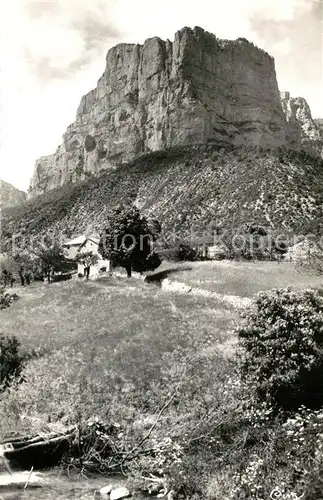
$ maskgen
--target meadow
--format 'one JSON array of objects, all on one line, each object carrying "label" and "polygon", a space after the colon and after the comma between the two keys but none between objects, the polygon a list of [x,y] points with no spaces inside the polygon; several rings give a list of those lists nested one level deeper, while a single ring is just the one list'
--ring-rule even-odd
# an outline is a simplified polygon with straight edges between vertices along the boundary
[{"label": "meadow", "polygon": [[[35,283],[23,289],[17,289],[20,299],[1,313],[1,335],[15,335],[30,358],[23,372],[23,382],[13,386],[2,394],[0,404],[0,433],[4,435],[12,431],[41,431],[95,419],[117,423],[122,429],[125,449],[131,448],[151,430],[147,444],[162,441],[167,449],[161,460],[163,468],[173,467],[172,474],[177,484],[183,482],[184,498],[226,498],[224,493],[233,488],[237,464],[244,464],[246,453],[251,456],[255,448],[260,454],[268,454],[268,441],[253,437],[241,409],[242,399],[235,363],[236,341],[234,326],[240,319],[240,311],[223,300],[189,294],[165,292],[158,286],[133,278],[107,276],[94,281],[71,280],[50,285]],[[251,298],[259,290],[292,286],[299,288],[319,287],[321,280],[315,276],[300,274],[291,264],[265,263],[237,263],[221,261],[186,264],[191,270],[182,270],[180,264],[169,278],[224,295],[228,294]],[[135,465],[136,475],[157,474],[161,465],[155,455],[154,460],[140,456]],[[267,478],[269,487],[278,474],[273,467]],[[251,443],[251,450],[245,451],[246,429]],[[179,449],[173,443],[184,437],[186,445]],[[177,460],[186,472],[176,473]],[[161,268],[174,267],[165,262]]]}]

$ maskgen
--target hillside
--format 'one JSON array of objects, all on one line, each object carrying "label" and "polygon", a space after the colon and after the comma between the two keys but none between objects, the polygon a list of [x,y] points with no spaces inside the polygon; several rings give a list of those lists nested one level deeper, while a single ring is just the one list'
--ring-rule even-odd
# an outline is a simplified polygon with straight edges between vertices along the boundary
[{"label": "hillside", "polygon": [[19,190],[9,183],[8,183],[0,179],[0,208],[3,208],[11,206],[18,205],[26,200],[27,194],[23,191]]},{"label": "hillside", "polygon": [[143,212],[160,220],[163,226],[163,239],[168,242],[189,238],[191,232],[212,240],[212,233],[208,225],[238,228],[241,223],[252,222],[286,232],[300,234],[311,221],[314,225],[322,219],[323,199],[323,160],[305,153],[282,149],[270,150],[254,147],[235,148],[209,144],[198,146],[172,149],[147,155],[115,169],[77,184],[70,183],[28,201],[18,207],[3,211],[3,249],[8,247],[12,235],[20,233],[22,238],[31,236],[38,237],[49,230],[54,231],[58,237],[64,238],[84,232],[101,231],[112,207],[121,202],[135,201]]}]

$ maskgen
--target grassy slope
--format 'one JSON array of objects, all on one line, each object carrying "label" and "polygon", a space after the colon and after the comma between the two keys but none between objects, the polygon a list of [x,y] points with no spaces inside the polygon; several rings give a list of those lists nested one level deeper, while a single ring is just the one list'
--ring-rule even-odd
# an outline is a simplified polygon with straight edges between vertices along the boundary
[{"label": "grassy slope", "polygon": [[20,206],[4,211],[2,225],[5,246],[12,234],[19,233],[38,236],[49,229],[69,235],[77,234],[86,231],[101,230],[112,206],[123,201],[136,199],[142,209],[162,222],[164,235],[169,239],[174,232],[179,239],[187,236],[192,228],[201,235],[211,222],[227,227],[237,226],[244,222],[252,221],[281,229],[290,227],[295,233],[300,233],[309,221],[321,219],[323,203],[323,161],[291,151],[267,151],[255,148],[225,149],[213,144],[153,153],[102,175],[77,185],[67,184],[60,188],[31,200]]},{"label": "grassy slope", "polygon": [[[71,281],[48,285],[36,284],[19,291],[21,298],[8,309],[1,311],[1,333],[18,336],[24,350],[32,349],[39,355],[28,362],[24,375],[25,381],[15,389],[2,394],[0,404],[0,434],[14,430],[52,428],[62,422],[68,424],[95,417],[120,423],[125,433],[124,440],[130,447],[145,436],[170,396],[177,393],[158,421],[147,447],[166,437],[183,436],[197,441],[190,444],[183,459],[185,477],[174,475],[176,484],[186,483],[184,498],[225,499],[237,481],[235,474],[257,455],[265,461],[265,475],[259,479],[268,496],[273,487],[294,472],[283,452],[272,453],[272,448],[281,428],[280,424],[268,423],[261,429],[253,427],[244,411],[239,410],[240,396],[233,360],[236,340],[232,332],[232,326],[239,316],[233,308],[213,298],[162,292],[159,288],[134,278],[129,280],[116,278],[103,278],[95,282]],[[284,286],[297,277],[288,264],[236,264],[221,262],[193,264],[192,271],[180,271],[171,278],[208,287],[216,271],[214,287],[220,294],[233,293],[248,297],[260,287]],[[137,464],[144,477],[150,469],[149,461]],[[302,276],[302,286],[311,286],[317,283],[309,276]],[[255,283],[257,274],[260,285]]]},{"label": "grassy slope", "polygon": [[[75,395],[80,389],[82,374],[94,384],[90,393],[84,393],[84,419],[96,414],[106,419],[112,400],[120,398],[120,389],[134,383],[136,391],[132,400],[134,415],[138,417],[144,407],[153,413],[162,403],[168,383],[173,388],[185,363],[194,362],[194,357],[203,356],[203,351],[212,339],[211,357],[217,357],[217,344],[231,343],[225,333],[231,322],[237,316],[235,311],[211,299],[164,293],[153,285],[147,285],[135,279],[128,281],[115,278],[100,282],[67,282],[48,286],[35,284],[22,291],[22,298],[10,308],[1,312],[1,331],[8,335],[16,335],[26,350],[35,349],[42,357],[29,363],[27,370],[27,383],[22,386],[15,397],[19,402],[21,412],[31,416],[42,415],[42,422],[62,416],[75,420]],[[1,418],[3,432],[7,424],[12,426],[12,421]],[[124,418],[117,411],[116,420]],[[178,357],[178,365],[174,357]]]},{"label": "grassy slope", "polygon": [[314,274],[310,275],[307,271],[297,270],[294,264],[285,262],[281,263],[273,262],[249,262],[227,261],[212,261],[210,262],[200,262],[186,263],[181,266],[185,267],[190,266],[190,270],[180,271],[181,265],[178,265],[178,272],[170,277],[193,287],[200,288],[225,295],[236,295],[242,297],[251,297],[258,292],[275,288],[283,288],[290,286],[295,289],[302,289],[310,287],[316,288],[321,287],[323,282],[322,277]]}]

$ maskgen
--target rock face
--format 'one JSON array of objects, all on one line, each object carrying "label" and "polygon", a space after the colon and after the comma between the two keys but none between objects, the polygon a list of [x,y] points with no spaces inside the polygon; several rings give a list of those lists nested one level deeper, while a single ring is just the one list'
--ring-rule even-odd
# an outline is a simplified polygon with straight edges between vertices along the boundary
[{"label": "rock face", "polygon": [[213,35],[196,26],[194,29],[184,28],[176,33],[174,42],[153,38],[146,40],[144,44],[120,44],[112,48],[107,54],[105,71],[97,83],[97,87],[82,98],[77,113],[75,122],[69,126],[55,154],[37,160],[29,192],[31,197],[70,181],[75,182],[99,171],[113,167],[143,153],[175,146],[216,141],[237,144],[254,144],[274,147],[286,144],[286,121],[281,105],[273,58],[244,39],[233,41],[219,40]]},{"label": "rock face", "polygon": [[27,193],[19,190],[9,183],[4,181],[0,180],[0,208],[10,207],[22,203],[26,200]]},{"label": "rock face", "polygon": [[323,158],[323,120],[318,119],[314,120],[312,117],[310,108],[306,100],[302,97],[292,98],[289,92],[280,92],[282,107],[288,123],[288,138],[290,142],[296,142],[306,149]]}]

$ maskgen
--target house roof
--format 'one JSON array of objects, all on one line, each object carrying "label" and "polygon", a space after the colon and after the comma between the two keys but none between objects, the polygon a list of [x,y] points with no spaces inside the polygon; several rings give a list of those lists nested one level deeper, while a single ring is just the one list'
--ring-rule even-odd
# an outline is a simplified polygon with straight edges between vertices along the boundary
[{"label": "house roof", "polygon": [[81,249],[87,242],[88,241],[90,241],[96,244],[97,245],[99,245],[99,239],[97,238],[87,237],[80,246],[79,248]]},{"label": "house roof", "polygon": [[89,240],[97,244],[99,244],[99,237],[95,236],[91,236],[81,235],[77,237],[68,241],[64,242],[63,246],[80,246],[84,244],[85,244],[85,242]]},{"label": "house roof", "polygon": [[86,236],[85,235],[81,235],[73,239],[65,241],[63,245],[66,246],[77,246],[82,244],[86,240]]}]

